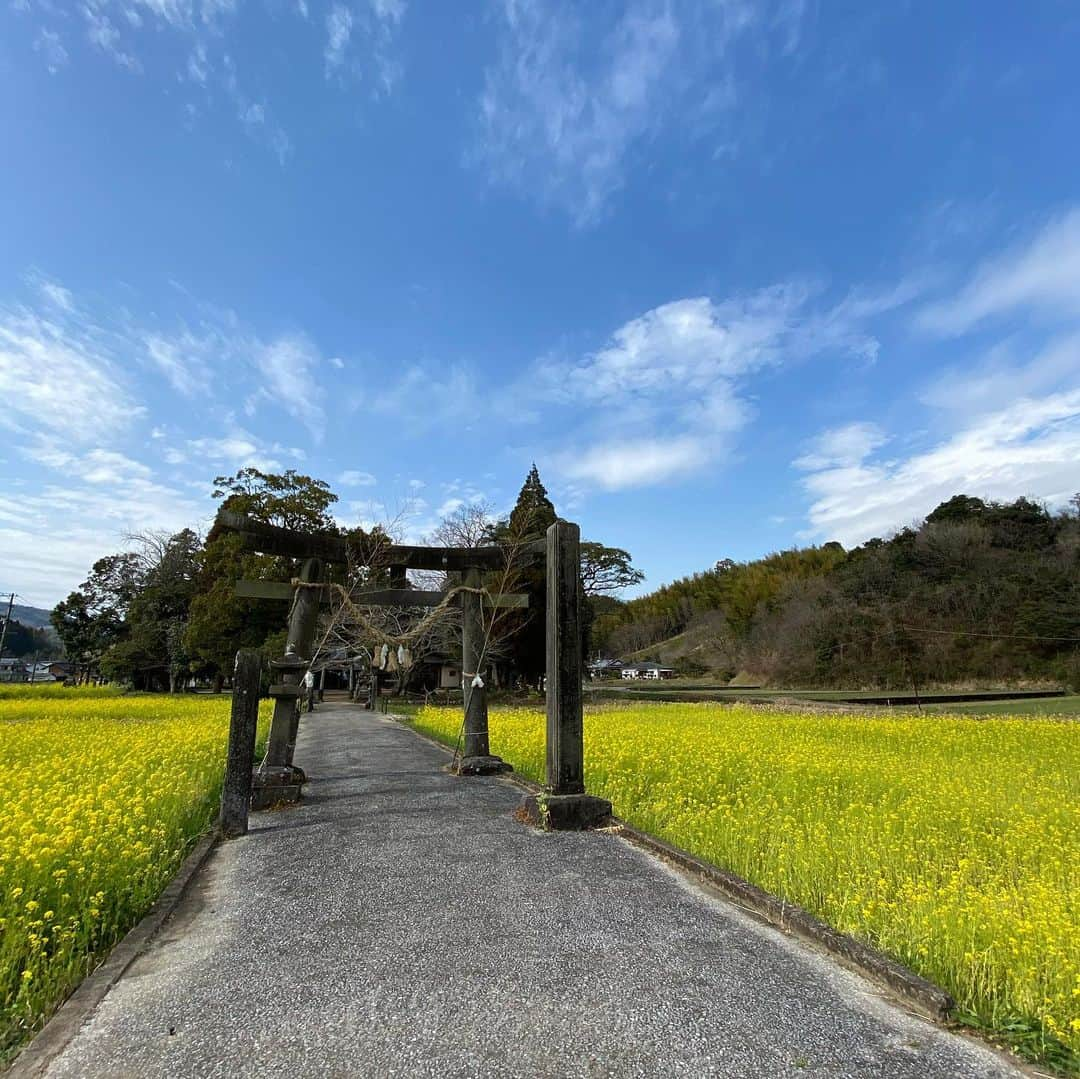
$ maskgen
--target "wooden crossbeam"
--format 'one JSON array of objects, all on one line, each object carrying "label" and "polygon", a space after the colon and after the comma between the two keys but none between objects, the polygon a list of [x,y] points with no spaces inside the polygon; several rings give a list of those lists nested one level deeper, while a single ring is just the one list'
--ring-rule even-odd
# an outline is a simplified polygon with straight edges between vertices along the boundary
[{"label": "wooden crossbeam", "polygon": [[[378,589],[355,592],[350,595],[350,601],[360,606],[435,607],[445,600],[445,592],[405,589]],[[294,585],[284,582],[257,580],[239,580],[235,588],[235,595],[240,598],[290,601],[294,592]],[[528,608],[528,598],[527,594],[496,594],[483,597],[485,605],[500,608]],[[319,590],[321,599],[326,600],[332,596],[333,590],[324,584]]]},{"label": "wooden crossbeam", "polygon": [[348,559],[347,545],[342,537],[323,532],[317,533],[305,533],[257,521],[245,515],[219,509],[216,520],[217,526],[238,533],[245,549],[279,556],[299,558],[318,558],[326,562],[345,563]]},{"label": "wooden crossbeam", "polygon": [[[297,558],[318,558],[326,562],[343,564],[349,561],[348,546],[344,538],[327,532],[307,533],[263,523],[233,511],[218,510],[217,526],[238,533],[245,549],[262,553]],[[493,570],[505,567],[507,554],[499,547],[454,548],[401,545],[387,545],[378,549],[379,563],[405,570],[410,569],[459,572],[472,568]]]},{"label": "wooden crossbeam", "polygon": [[239,598],[278,600],[287,601],[292,599],[295,590],[291,584],[284,582],[256,580],[238,580],[233,593]]}]

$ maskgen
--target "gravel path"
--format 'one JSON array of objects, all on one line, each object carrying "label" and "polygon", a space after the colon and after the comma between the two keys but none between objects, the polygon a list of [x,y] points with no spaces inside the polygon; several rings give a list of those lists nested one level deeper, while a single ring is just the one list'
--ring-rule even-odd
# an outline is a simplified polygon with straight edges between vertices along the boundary
[{"label": "gravel path", "polygon": [[52,1076],[499,1076],[824,1076],[947,1079],[1020,1075],[989,1050],[907,1014],[854,974],[700,890],[660,862],[611,834],[540,834],[516,822],[511,814],[522,792],[502,779],[456,779],[442,770],[447,758],[435,747],[393,722],[344,703],[325,705],[304,719],[297,759],[309,772],[305,803],[298,808],[254,815],[251,834],[218,847],[150,951],[134,964],[47,1073]]}]

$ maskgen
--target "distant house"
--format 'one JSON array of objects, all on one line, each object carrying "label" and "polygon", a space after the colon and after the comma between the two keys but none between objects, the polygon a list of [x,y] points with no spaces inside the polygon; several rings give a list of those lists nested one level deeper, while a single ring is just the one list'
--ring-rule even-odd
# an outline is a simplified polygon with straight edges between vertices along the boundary
[{"label": "distant house", "polygon": [[425,691],[461,689],[463,676],[460,663],[447,653],[429,653],[417,665],[414,674],[415,684]]},{"label": "distant house", "polygon": [[0,662],[0,682],[13,683],[24,683],[30,681],[30,671],[26,664],[19,659],[11,658],[2,658]]},{"label": "distant house", "polygon": [[62,680],[75,675],[75,665],[67,661],[51,661],[45,667],[55,680]]},{"label": "distant house", "polygon": [[57,680],[56,676],[50,671],[50,663],[40,662],[34,664],[30,670],[30,681],[37,683],[40,682],[46,682],[51,683]]},{"label": "distant house", "polygon": [[620,677],[625,665],[622,660],[612,659],[599,659],[587,665],[588,676],[593,679],[614,678]]},{"label": "distant house", "polygon": [[676,672],[673,668],[655,663],[649,662],[625,666],[622,668],[621,675],[622,679],[648,679],[655,680],[672,678],[676,676]]}]

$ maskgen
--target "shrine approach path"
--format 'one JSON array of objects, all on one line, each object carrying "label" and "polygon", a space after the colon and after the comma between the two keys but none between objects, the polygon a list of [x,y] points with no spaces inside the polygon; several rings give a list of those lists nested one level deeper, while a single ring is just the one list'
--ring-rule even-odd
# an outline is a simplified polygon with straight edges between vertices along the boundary
[{"label": "shrine approach path", "polygon": [[522,1076],[911,1077],[1002,1077],[1022,1074],[990,1050],[910,1014],[862,978],[703,889],[613,833],[540,833],[513,819],[522,791],[505,779],[459,779],[446,773],[447,754],[393,720],[343,702],[327,703],[303,718],[296,759],[310,775],[302,806],[252,815],[250,835],[219,845],[195,878],[172,918],[49,1067],[50,1076]]}]

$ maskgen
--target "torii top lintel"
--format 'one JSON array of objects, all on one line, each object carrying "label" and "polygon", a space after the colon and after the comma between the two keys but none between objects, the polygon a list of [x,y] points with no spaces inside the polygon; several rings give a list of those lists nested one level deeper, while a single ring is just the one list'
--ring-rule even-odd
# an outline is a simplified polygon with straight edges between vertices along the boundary
[{"label": "torii top lintel", "polygon": [[[299,558],[320,558],[323,562],[345,564],[349,561],[348,545],[343,537],[327,532],[307,533],[267,524],[231,511],[218,510],[216,526],[238,533],[245,549],[268,554]],[[384,565],[423,570],[461,571],[469,569],[498,569],[506,566],[506,552],[500,547],[452,548],[399,545],[388,545],[379,549],[379,562]]]}]

